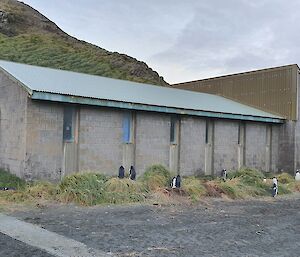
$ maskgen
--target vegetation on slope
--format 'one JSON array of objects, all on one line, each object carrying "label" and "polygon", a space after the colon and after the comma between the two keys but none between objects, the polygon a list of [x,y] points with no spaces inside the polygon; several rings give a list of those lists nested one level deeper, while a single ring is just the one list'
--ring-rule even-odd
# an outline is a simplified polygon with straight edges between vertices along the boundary
[{"label": "vegetation on slope", "polygon": [[41,14],[26,4],[13,0],[2,0],[0,3],[0,59],[47,67],[55,68],[121,79],[166,86],[168,85],[158,73],[149,68],[146,64],[126,55],[108,51],[94,45],[76,39],[63,32],[60,28]]}]

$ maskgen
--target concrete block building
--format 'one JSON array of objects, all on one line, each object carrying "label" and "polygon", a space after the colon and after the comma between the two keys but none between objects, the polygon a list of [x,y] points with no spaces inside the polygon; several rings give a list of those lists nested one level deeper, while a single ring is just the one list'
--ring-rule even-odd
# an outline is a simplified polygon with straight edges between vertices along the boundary
[{"label": "concrete block building", "polygon": [[[269,85],[271,92],[265,92],[264,86],[265,80],[261,81],[257,90],[245,95],[248,89],[240,78],[241,93],[235,98],[219,92],[212,85],[213,80],[204,87],[199,81],[173,85],[178,88],[161,87],[65,71],[27,65],[4,61],[0,61],[0,168],[6,169],[19,176],[28,179],[36,179],[59,180],[62,176],[75,172],[94,171],[109,175],[116,175],[120,164],[128,169],[131,165],[135,166],[138,175],[142,174],[149,165],[161,164],[184,176],[193,175],[218,175],[224,167],[228,170],[247,166],[270,172],[276,172],[282,169],[293,172],[299,162],[297,152],[300,133],[298,131],[298,66],[288,66],[277,76],[272,79],[278,80],[281,106],[277,107],[277,99],[269,101],[267,107],[261,94],[272,97],[273,87]],[[250,99],[259,97],[259,104],[242,100]],[[290,67],[293,71],[288,75],[289,79],[285,80],[281,77],[290,72]],[[234,82],[228,82],[234,96]],[[263,72],[275,74],[273,69]],[[260,70],[248,77],[256,76]]]}]

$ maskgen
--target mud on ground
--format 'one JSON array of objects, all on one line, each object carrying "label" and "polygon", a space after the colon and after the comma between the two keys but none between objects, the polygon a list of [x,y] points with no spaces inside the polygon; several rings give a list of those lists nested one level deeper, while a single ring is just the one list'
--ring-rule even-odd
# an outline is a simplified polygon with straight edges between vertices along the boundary
[{"label": "mud on ground", "polygon": [[129,206],[113,206],[84,208],[71,205],[65,206],[54,206],[36,210],[17,212],[11,214],[22,220],[36,224],[49,230],[82,242],[91,247],[120,256],[177,256],[234,257],[277,256],[300,257],[300,195],[287,196],[289,197],[267,198],[260,200],[232,201],[221,199],[209,199],[196,205],[160,206],[141,205]]}]

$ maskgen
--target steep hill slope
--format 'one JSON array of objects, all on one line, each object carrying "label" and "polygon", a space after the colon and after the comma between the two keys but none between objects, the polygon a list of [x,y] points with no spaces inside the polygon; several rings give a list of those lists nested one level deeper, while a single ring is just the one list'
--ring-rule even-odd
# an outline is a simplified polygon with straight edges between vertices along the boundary
[{"label": "steep hill slope", "polygon": [[146,63],[137,60],[127,55],[109,51],[83,41],[77,40],[61,30],[58,26],[34,9],[24,3],[13,0],[0,0],[0,59],[13,61],[36,65],[75,71],[92,74],[134,81],[166,86],[168,85],[158,73],[149,68]]}]

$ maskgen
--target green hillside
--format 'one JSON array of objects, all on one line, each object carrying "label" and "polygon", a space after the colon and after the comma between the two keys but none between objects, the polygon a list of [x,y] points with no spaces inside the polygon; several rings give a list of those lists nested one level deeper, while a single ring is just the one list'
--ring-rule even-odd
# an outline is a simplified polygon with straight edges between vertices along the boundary
[{"label": "green hillside", "polygon": [[166,86],[168,85],[159,75],[144,63],[124,54],[109,51],[83,41],[78,40],[70,36],[61,30],[52,22],[31,7],[15,0],[0,0],[0,59],[30,64],[74,71],[115,78]]}]

